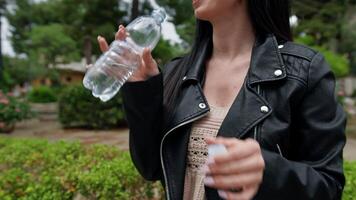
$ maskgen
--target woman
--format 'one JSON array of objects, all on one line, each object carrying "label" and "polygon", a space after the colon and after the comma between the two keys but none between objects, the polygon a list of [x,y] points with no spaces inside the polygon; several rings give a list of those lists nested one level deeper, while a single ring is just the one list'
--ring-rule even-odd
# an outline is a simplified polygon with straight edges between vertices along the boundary
[{"label": "woman", "polygon": [[[147,180],[161,180],[165,188],[167,199],[293,199],[340,199],[345,182],[342,165],[342,150],[345,143],[345,116],[334,95],[334,77],[323,57],[313,50],[293,43],[289,23],[289,2],[284,0],[193,0],[194,12],[197,19],[197,34],[192,51],[186,56],[174,59],[160,72],[148,49],[144,51],[140,68],[123,88],[124,104],[130,129],[130,151],[136,167]],[[224,144],[228,152],[207,159],[207,144]],[[124,27],[121,25],[115,38],[123,40],[126,36]],[[102,51],[106,51],[108,46],[104,38],[98,37]]]}]

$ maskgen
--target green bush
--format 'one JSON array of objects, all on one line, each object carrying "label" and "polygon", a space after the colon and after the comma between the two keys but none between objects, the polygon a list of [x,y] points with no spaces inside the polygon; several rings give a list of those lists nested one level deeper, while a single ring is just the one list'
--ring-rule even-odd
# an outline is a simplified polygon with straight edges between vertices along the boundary
[{"label": "green bush", "polygon": [[56,102],[57,100],[56,94],[50,87],[44,86],[38,86],[40,87],[36,87],[31,90],[28,95],[28,99],[30,102],[37,103],[47,103]]},{"label": "green bush", "polygon": [[4,94],[2,90],[0,90],[0,130],[5,124],[10,125],[12,125],[20,121],[32,118],[34,114],[31,110],[30,105],[25,101],[21,99],[16,98],[7,94]]},{"label": "green bush", "polygon": [[345,162],[344,165],[345,174],[346,178],[346,184],[343,195],[343,200],[354,200],[356,197],[356,162]]},{"label": "green bush", "polygon": [[[4,137],[0,137],[0,199],[9,200],[61,200],[72,199],[76,196],[81,195],[89,199],[109,200],[122,199],[158,199],[163,197],[163,189],[158,182],[155,183],[145,182],[135,169],[132,163],[128,152],[121,151],[116,148],[103,145],[84,146],[78,143],[60,142],[53,143],[43,140],[15,139],[11,139]],[[356,195],[356,162],[345,162],[344,166],[346,178],[346,184],[342,200],[353,200]]]},{"label": "green bush", "polygon": [[97,145],[86,147],[78,143],[60,142],[53,143],[42,140],[9,139],[2,137],[0,139],[0,199],[5,200],[58,200],[68,200],[80,195],[88,199],[108,200],[143,199],[161,198],[163,194],[163,190],[159,183],[150,183],[145,181],[137,172],[132,163],[128,152],[121,151],[116,148],[102,145]]},{"label": "green bush", "polygon": [[96,128],[98,129],[116,127],[124,123],[124,113],[122,109],[122,98],[118,95],[109,101],[104,103],[99,100],[99,99],[92,96],[91,92],[80,85],[75,85],[67,88],[63,90],[61,95],[59,99],[59,119],[61,123],[64,127],[77,127]]}]

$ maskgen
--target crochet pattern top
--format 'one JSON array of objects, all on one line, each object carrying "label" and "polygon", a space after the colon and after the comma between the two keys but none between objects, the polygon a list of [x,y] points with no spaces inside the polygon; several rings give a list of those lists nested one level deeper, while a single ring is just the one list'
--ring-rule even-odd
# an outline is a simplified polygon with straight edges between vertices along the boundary
[{"label": "crochet pattern top", "polygon": [[205,199],[204,178],[204,174],[201,169],[205,163],[208,155],[207,146],[204,140],[205,136],[216,137],[217,134],[222,122],[226,115],[228,111],[228,107],[218,107],[210,106],[211,109],[209,114],[205,117],[193,123],[192,127],[188,146],[187,157],[187,163],[185,177],[184,189],[183,200],[201,200]]}]

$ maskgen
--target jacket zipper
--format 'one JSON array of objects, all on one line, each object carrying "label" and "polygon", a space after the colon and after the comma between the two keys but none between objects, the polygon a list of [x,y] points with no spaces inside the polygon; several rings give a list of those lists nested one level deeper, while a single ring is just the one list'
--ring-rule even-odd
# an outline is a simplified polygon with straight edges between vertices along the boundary
[{"label": "jacket zipper", "polygon": [[284,157],[280,147],[279,144],[276,144],[276,146],[280,155],[283,157]]},{"label": "jacket zipper", "polygon": [[180,124],[179,124],[168,131],[164,136],[161,141],[160,148],[160,156],[162,169],[165,182],[166,186],[166,188],[167,200],[170,200],[169,186],[167,176],[165,170],[163,159],[163,143],[166,137],[172,132],[178,128],[190,123],[199,119],[207,115],[210,112],[206,112],[198,116]]},{"label": "jacket zipper", "polygon": [[[254,138],[257,142],[259,140],[258,135],[259,124],[257,124],[254,128]],[[260,95],[260,86],[261,85],[257,84],[257,94]]]}]

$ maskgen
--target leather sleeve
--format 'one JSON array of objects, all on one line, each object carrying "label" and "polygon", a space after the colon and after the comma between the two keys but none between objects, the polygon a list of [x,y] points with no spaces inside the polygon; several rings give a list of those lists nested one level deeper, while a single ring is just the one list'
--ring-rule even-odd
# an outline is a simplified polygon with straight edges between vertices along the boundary
[{"label": "leather sleeve", "polygon": [[163,173],[161,165],[160,152],[161,141],[163,136],[163,129],[164,125],[163,114],[163,83],[164,77],[171,73],[173,69],[180,61],[181,57],[176,57],[164,66],[162,72],[155,76],[145,81],[131,82],[127,82],[122,86],[123,101],[126,119],[128,123],[130,131],[129,140],[129,147],[132,160],[139,173],[147,180],[153,181],[158,180],[164,181],[163,178]]},{"label": "leather sleeve", "polygon": [[292,159],[287,159],[276,153],[265,150],[261,151],[266,164],[264,173],[263,182],[257,195],[257,199],[261,199],[265,196],[273,197],[273,199],[318,200],[330,200],[341,199],[342,192],[345,182],[345,178],[343,172],[343,162],[342,153],[345,142],[345,134],[346,118],[342,108],[337,102],[335,95],[335,78],[324,58],[320,54],[316,54],[311,62],[308,75],[308,86],[303,100],[300,104],[296,120],[296,130],[291,130],[292,134]]},{"label": "leather sleeve", "polygon": [[129,82],[125,83],[122,89],[124,104],[124,108],[130,131],[129,140],[130,153],[134,164],[140,173],[145,179],[153,181],[161,179],[162,171],[160,160],[160,144],[162,132],[162,128],[163,90],[163,75],[161,73],[145,81],[133,82]]}]

